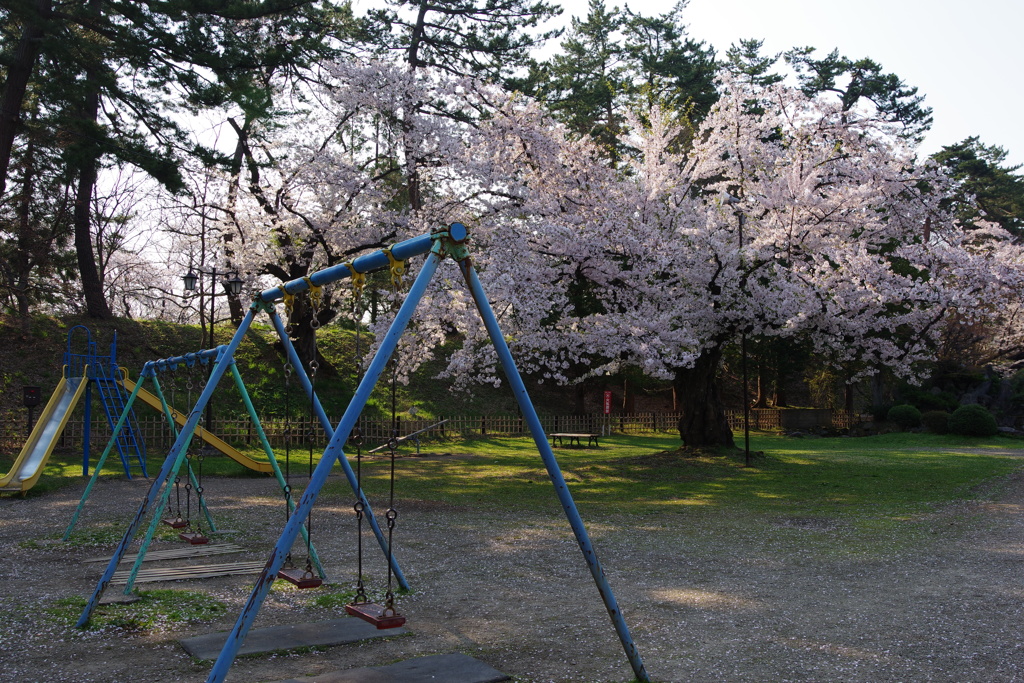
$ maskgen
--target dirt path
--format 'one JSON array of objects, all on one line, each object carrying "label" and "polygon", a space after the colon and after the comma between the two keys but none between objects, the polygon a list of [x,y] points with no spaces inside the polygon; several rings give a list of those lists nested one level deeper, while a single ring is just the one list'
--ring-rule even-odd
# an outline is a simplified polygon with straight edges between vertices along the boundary
[{"label": "dirt path", "polygon": [[[659,512],[638,517],[583,514],[651,677],[658,681],[1024,681],[1024,640],[1019,636],[1024,610],[1024,477],[1017,475],[988,491],[985,501],[959,504],[864,530],[824,518],[732,518],[720,511],[692,510]],[[568,527],[556,508],[528,515],[410,503],[403,507],[397,552],[415,592],[401,601],[411,635],[301,654],[238,659],[229,677],[230,681],[270,681],[366,665],[378,665],[422,654],[465,652],[523,681],[628,681],[632,675]],[[58,534],[69,520],[81,490],[77,487],[36,497],[0,499],[0,549],[8,564],[0,602],[0,672],[11,681],[203,681],[210,664],[195,664],[177,645],[178,638],[229,629],[253,579],[238,577],[160,585],[205,591],[229,604],[227,614],[212,623],[166,628],[141,635],[113,631],[81,633],[55,623],[47,612],[61,597],[90,595],[104,566],[80,562],[111,549],[28,544]],[[269,479],[228,479],[207,484],[215,492],[218,520],[239,532],[231,540],[256,549],[244,559],[264,559],[284,520],[280,502]],[[348,584],[354,573],[352,528],[346,502],[329,503],[320,513],[318,544],[330,572]],[[102,481],[83,517],[84,529],[126,523],[145,491],[145,483]],[[311,605],[313,591],[275,590],[261,611],[256,626],[328,619],[337,613]],[[369,569],[381,576],[382,561]]]}]

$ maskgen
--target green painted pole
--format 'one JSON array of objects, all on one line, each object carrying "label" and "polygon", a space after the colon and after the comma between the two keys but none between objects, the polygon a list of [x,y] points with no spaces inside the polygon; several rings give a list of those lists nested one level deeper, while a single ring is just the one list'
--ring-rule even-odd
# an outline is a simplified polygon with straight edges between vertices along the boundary
[{"label": "green painted pole", "polygon": [[[167,420],[173,435],[177,438],[178,431],[169,405],[165,399],[157,376],[154,375],[153,380],[155,393],[161,401],[162,409]],[[211,532],[217,532],[215,523],[210,513],[206,504],[205,497],[200,497],[199,500],[201,508],[206,518]],[[198,489],[199,484],[192,469],[190,463],[186,462],[186,467],[191,482],[194,488]],[[163,511],[164,510],[160,509],[155,512],[155,518],[160,518]],[[178,473],[174,473],[175,478]]]},{"label": "green painted pole", "polygon": [[186,421],[185,426],[164,462],[159,473],[154,479],[145,498],[140,505],[114,552],[76,624],[77,628],[85,627],[89,622],[93,613],[132,541],[146,514],[157,498],[162,484],[178,460],[184,457],[188,444],[185,434],[191,435],[199,421],[202,411],[223,375],[226,368],[225,357],[233,357],[243,337],[251,326],[256,311],[251,307],[227,346],[219,348],[215,353],[218,360],[196,404]]},{"label": "green painted pole", "polygon": [[[233,359],[230,368],[234,379],[263,448],[271,464],[276,479],[277,479],[284,493],[289,485],[281,471],[275,455],[256,412],[235,362]],[[302,525],[300,531],[309,550],[310,559],[316,568],[321,579],[328,580],[315,548],[310,540],[306,526]],[[294,512],[295,506],[293,499],[289,494],[286,498],[289,515]]]},{"label": "green painted pole", "polygon": [[97,463],[70,522],[61,540],[67,542],[77,522],[94,485],[98,479],[106,460],[114,446],[119,435],[130,414],[132,406],[140,390],[150,363],[146,363],[143,367],[142,373],[140,373],[139,381],[130,395],[125,407],[116,424],[109,440]]},{"label": "green painted pole", "polygon": [[[171,485],[177,477],[183,462],[188,475],[188,479],[195,488],[200,488],[190,464],[184,456],[188,453],[188,446],[196,430],[197,425],[193,425],[191,431],[185,439],[172,468],[164,482],[156,505],[153,509],[153,516],[145,530],[145,535],[142,540],[128,574],[128,581],[125,585],[124,594],[129,596],[135,587],[135,582],[145,560],[145,556],[157,535],[168,501],[171,497]],[[161,407],[169,420],[176,440],[180,439],[181,433],[177,431],[177,427],[171,414],[171,408],[158,384],[156,387],[159,392]],[[201,507],[205,510],[207,520],[211,523],[210,531],[216,530],[209,511],[205,509],[207,503],[200,497]]]}]

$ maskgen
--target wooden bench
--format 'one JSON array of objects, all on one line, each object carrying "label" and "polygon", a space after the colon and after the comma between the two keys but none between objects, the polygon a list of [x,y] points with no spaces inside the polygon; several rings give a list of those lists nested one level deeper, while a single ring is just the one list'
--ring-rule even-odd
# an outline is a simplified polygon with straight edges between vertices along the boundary
[{"label": "wooden bench", "polygon": [[588,447],[598,447],[599,434],[577,433],[552,433],[548,435],[551,440],[552,446],[565,446],[567,440],[569,446],[576,445],[582,447],[582,439],[587,439],[588,443]]}]

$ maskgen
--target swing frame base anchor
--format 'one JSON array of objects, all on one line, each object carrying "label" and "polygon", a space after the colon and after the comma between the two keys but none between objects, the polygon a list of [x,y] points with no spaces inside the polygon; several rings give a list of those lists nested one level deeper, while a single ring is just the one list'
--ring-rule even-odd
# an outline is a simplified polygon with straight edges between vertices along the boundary
[{"label": "swing frame base anchor", "polygon": [[375,625],[380,630],[400,627],[405,624],[406,618],[395,611],[379,604],[368,602],[362,603],[352,603],[345,605],[345,610],[349,615],[357,617]]},{"label": "swing frame base anchor", "polygon": [[283,568],[278,571],[277,578],[285,580],[293,584],[300,589],[316,588],[321,586],[323,582],[322,579],[311,572],[301,568]]}]

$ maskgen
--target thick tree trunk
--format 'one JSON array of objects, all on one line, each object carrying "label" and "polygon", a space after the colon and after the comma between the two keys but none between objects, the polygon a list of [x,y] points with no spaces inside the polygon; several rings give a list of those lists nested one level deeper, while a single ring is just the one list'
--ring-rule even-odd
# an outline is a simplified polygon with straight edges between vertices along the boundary
[{"label": "thick tree trunk", "polygon": [[31,219],[31,212],[34,193],[35,145],[30,137],[26,148],[21,196],[19,200],[18,219],[19,229],[17,254],[15,259],[17,276],[17,284],[12,283],[12,288],[17,300],[22,333],[28,334],[30,308],[29,291],[32,267],[32,255],[38,249]]},{"label": "thick tree trunk", "polygon": [[767,370],[763,363],[759,364],[756,379],[756,392],[755,397],[751,402],[751,408],[756,409],[764,409],[768,407],[768,394],[770,386],[770,382],[766,377]]},{"label": "thick tree trunk", "polygon": [[[302,297],[295,300],[295,307],[289,320],[285,321],[289,328],[289,336],[304,369],[308,375],[311,371],[310,363],[315,354],[318,365],[317,370],[317,376],[335,376],[337,373],[320,351],[317,345],[316,330],[312,324],[313,310]],[[328,308],[319,310],[318,319],[320,326],[326,325],[336,316],[336,312]]]},{"label": "thick tree trunk", "polygon": [[676,369],[674,383],[682,415],[677,426],[684,446],[696,448],[715,446],[735,447],[735,443],[722,404],[717,382],[717,376],[722,357],[722,349],[720,346],[705,352],[699,357],[693,367]]},{"label": "thick tree trunk", "polygon": [[[80,141],[82,148],[79,158],[78,170],[79,178],[73,217],[77,263],[81,280],[87,315],[94,318],[105,319],[113,317],[104,295],[103,286],[94,255],[91,226],[92,196],[97,178],[98,157],[94,143],[87,141]],[[87,94],[82,110],[82,123],[85,130],[95,122],[99,109],[99,96],[95,89]],[[87,73],[87,82],[92,79]]]},{"label": "thick tree trunk", "polygon": [[[405,136],[404,153],[407,169],[407,195],[410,211],[417,212],[422,209],[422,201],[421,180],[419,171],[420,161],[417,150],[411,145],[412,128],[411,117],[420,111],[421,103],[414,103],[408,102],[406,108],[406,114],[402,123]],[[426,31],[425,20],[426,15],[431,8],[430,4],[424,0],[419,3],[417,19],[410,36],[410,43],[407,54],[407,62],[411,71],[423,66],[427,65],[419,60],[419,47]]]},{"label": "thick tree trunk", "polygon": [[786,391],[786,387],[788,379],[781,362],[777,362],[777,369],[775,383],[775,399],[773,403],[775,408],[782,408],[788,406],[788,396]]},{"label": "thick tree trunk", "polygon": [[586,414],[585,398],[590,387],[585,381],[575,385],[574,392],[574,414],[581,415]]},{"label": "thick tree trunk", "polygon": [[[249,133],[252,121],[248,115],[240,127],[232,117],[228,119],[238,137],[230,168],[230,181],[228,188],[227,206],[230,216],[234,216],[236,212],[238,192],[241,177],[242,167],[249,141]],[[229,314],[232,324],[236,326],[240,325],[245,313],[245,309],[239,296],[228,293]],[[229,267],[234,267],[235,262],[234,241],[234,234],[229,231],[223,231],[223,237],[225,258]]]},{"label": "thick tree trunk", "polygon": [[0,96],[0,197],[5,192],[6,180],[14,141],[20,121],[20,113],[26,90],[38,56],[44,34],[43,20],[50,15],[52,0],[37,0],[34,9],[37,16],[26,21],[22,29],[22,34],[7,70],[7,78]]}]

